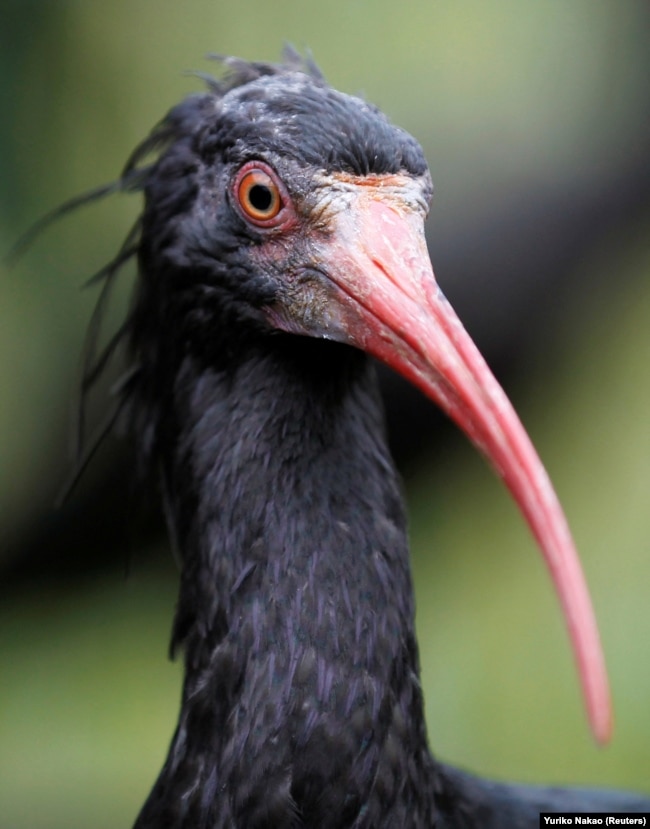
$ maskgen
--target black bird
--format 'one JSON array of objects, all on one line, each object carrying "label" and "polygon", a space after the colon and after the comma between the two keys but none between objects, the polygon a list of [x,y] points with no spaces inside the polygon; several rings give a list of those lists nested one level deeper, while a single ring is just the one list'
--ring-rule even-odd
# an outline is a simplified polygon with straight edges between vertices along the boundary
[{"label": "black bird", "polygon": [[84,392],[91,388],[120,341],[126,340],[131,361],[109,421],[124,419],[137,444],[141,465],[158,475],[170,531],[182,565],[171,650],[184,650],[185,677],[179,722],[164,766],[137,820],[136,829],[303,827],[538,827],[540,809],[650,809],[649,799],[630,794],[491,783],[437,762],[428,749],[420,684],[405,514],[398,478],[387,448],[381,402],[369,353],[393,367],[440,404],[487,457],[511,490],[540,545],[559,592],[576,653],[592,728],[602,741],[611,729],[606,676],[590,602],[567,526],[549,481],[515,413],[433,279],[422,228],[433,190],[428,168],[419,144],[370,104],[330,88],[314,65],[289,51],[282,66],[225,59],[228,75],[177,105],[135,151],[117,184],[95,191],[89,199],[118,188],[144,191],[145,209],[119,254],[101,273],[107,290],[122,265],[136,255],[140,274],[130,316],[99,358],[90,347]]}]

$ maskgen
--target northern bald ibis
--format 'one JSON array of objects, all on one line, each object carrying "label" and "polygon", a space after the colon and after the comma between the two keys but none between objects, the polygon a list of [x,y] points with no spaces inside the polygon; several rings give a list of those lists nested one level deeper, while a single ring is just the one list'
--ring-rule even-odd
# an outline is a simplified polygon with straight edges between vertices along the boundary
[{"label": "northern bald ibis", "polygon": [[117,257],[101,273],[107,287],[124,262],[137,255],[140,275],[130,316],[102,355],[88,364],[85,387],[91,387],[119,340],[126,340],[132,365],[119,389],[117,410],[137,442],[141,462],[158,473],[172,539],[183,564],[171,648],[184,650],[185,676],[180,719],[164,766],[137,820],[136,829],[303,827],[538,827],[539,810],[650,809],[650,800],[633,794],[511,785],[486,781],[438,762],[428,748],[420,683],[404,506],[385,438],[382,408],[370,354],[397,370],[441,406],[491,462],[514,496],[541,547],[566,616],[592,728],[599,741],[610,732],[610,705],[604,664],[591,606],[571,537],[553,489],[519,420],[434,280],[422,228],[433,190],[427,164],[419,144],[367,102],[331,89],[313,64],[288,51],[282,66],[225,59],[228,75],[178,104],[136,150],[116,184],[90,194],[89,199],[118,188],[144,191],[145,209]]}]

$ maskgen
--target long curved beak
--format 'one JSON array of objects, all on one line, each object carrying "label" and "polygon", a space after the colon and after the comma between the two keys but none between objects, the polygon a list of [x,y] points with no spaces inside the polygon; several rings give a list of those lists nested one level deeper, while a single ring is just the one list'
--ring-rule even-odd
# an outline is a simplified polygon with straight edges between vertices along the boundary
[{"label": "long curved beak", "polygon": [[317,336],[329,336],[361,348],[396,370],[438,404],[461,428],[488,459],[511,492],[540,547],[560,600],[576,659],[591,728],[597,740],[604,743],[611,734],[612,714],[606,669],[589,593],[564,514],[543,465],[511,404],[436,283],[425,242],[422,213],[385,188],[366,185],[348,188],[354,191],[346,209],[330,217],[330,233],[316,245],[317,268],[328,277],[327,308],[316,325],[285,320],[281,327]]}]

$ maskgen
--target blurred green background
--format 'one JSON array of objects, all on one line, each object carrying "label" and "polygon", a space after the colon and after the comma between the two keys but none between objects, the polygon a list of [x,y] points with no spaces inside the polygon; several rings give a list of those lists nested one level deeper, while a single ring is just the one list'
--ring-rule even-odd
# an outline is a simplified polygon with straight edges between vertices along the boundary
[{"label": "blurred green background", "polygon": [[[422,667],[430,741],[438,756],[486,775],[529,781],[582,782],[650,790],[650,6],[644,1],[463,2],[358,0],[256,2],[119,0],[114,2],[3,0],[0,11],[0,252],[6,251],[29,223],[60,201],[115,177],[131,149],[177,99],[201,86],[185,69],[218,71],[202,59],[208,51],[276,61],[285,41],[310,50],[333,86],[366,96],[422,141],[437,189],[428,228],[431,253],[440,282],[504,383],[550,471],[575,533],[599,617],[614,693],[617,727],[610,747],[597,749],[588,733],[563,624],[536,549],[505,491],[465,441],[413,392],[385,377],[392,436],[409,495]],[[176,721],[181,667],[165,659],[178,578],[154,507],[134,495],[129,459],[120,441],[109,441],[66,506],[56,513],[52,504],[68,470],[69,421],[84,333],[96,294],[78,288],[116,249],[138,209],[137,199],[117,197],[68,218],[46,232],[18,263],[0,274],[0,829],[64,829],[130,827],[161,765]],[[113,316],[118,319],[132,278],[126,277]]]}]

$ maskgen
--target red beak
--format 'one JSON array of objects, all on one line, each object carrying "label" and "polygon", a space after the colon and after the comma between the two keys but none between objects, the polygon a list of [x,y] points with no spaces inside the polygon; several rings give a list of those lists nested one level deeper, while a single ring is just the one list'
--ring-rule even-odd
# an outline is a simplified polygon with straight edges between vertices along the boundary
[{"label": "red beak", "polygon": [[[415,384],[450,416],[485,455],[510,490],[540,547],[562,605],[576,659],[590,724],[596,739],[604,743],[611,734],[612,715],[606,670],[593,610],[580,563],[562,510],[549,479],[530,440],[507,397],[436,283],[426,246],[422,215],[399,196],[398,188],[359,184],[346,189],[355,191],[346,208],[330,218],[333,232],[318,244],[318,266],[332,282],[328,287],[328,307],[318,327],[285,319],[281,327],[342,340],[372,354]],[[274,314],[276,324],[283,318]]]}]

